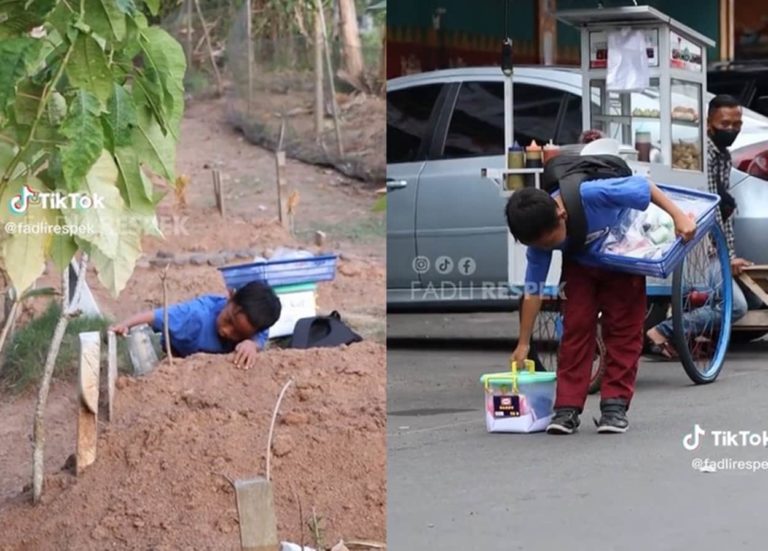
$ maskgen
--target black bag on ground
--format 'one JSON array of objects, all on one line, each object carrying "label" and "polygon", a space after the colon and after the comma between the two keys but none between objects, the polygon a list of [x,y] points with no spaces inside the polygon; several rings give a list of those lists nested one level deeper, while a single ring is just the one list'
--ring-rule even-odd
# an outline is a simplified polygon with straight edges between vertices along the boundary
[{"label": "black bag on ground", "polygon": [[630,176],[634,173],[622,158],[612,155],[588,155],[584,156],[566,155],[559,155],[549,160],[545,165],[541,179],[542,189],[550,193],[559,190],[568,215],[566,223],[569,245],[569,251],[576,252],[583,250],[586,241],[587,231],[587,223],[581,199],[580,188],[582,182],[592,180]]},{"label": "black bag on ground", "polygon": [[363,341],[362,337],[350,329],[341,319],[340,315],[336,310],[327,316],[318,316],[300,319],[295,326],[290,348],[303,349],[317,347],[331,347],[354,343]]}]

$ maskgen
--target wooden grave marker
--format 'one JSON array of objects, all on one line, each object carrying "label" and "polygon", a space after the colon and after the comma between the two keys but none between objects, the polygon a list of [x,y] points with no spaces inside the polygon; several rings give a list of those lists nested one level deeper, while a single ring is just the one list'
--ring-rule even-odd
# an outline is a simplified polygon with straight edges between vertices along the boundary
[{"label": "wooden grave marker", "polygon": [[280,545],[278,541],[276,516],[274,510],[273,495],[271,483],[264,478],[258,477],[250,480],[236,480],[234,484],[236,495],[240,527],[241,547],[243,551],[279,551]]},{"label": "wooden grave marker", "polygon": [[85,468],[92,464],[96,458],[100,363],[100,332],[85,332],[79,334],[80,346],[79,379],[79,406],[77,430],[76,473],[81,474]]}]

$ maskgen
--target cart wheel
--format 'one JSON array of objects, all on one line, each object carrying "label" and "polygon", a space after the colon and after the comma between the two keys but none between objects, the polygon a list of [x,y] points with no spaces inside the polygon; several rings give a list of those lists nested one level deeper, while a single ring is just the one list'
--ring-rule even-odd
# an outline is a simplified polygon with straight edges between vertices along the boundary
[{"label": "cart wheel", "polygon": [[601,328],[598,326],[597,345],[595,356],[592,367],[589,390],[589,394],[595,394],[599,392],[601,385],[603,375],[605,371],[606,363],[606,351],[604,342],[601,333]]},{"label": "cart wheel", "polygon": [[[556,371],[558,363],[558,352],[559,344],[562,334],[562,314],[555,309],[545,308],[540,313],[533,331],[530,358],[536,363],[536,371]],[[599,391],[602,377],[605,369],[605,347],[598,327],[597,345],[590,378],[589,393],[593,394]]]},{"label": "cart wheel", "polygon": [[726,243],[722,232],[716,224],[709,232],[685,257],[681,264],[674,272],[672,290],[672,308],[675,346],[685,370],[694,383],[701,384],[713,382],[719,374],[724,362],[731,331],[733,297],[730,264]]}]

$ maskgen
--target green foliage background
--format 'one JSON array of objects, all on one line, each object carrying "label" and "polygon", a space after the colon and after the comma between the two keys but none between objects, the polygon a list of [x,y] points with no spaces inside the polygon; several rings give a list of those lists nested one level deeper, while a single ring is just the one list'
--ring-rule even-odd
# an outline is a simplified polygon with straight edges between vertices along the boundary
[{"label": "green foliage background", "polygon": [[[146,173],[147,168],[173,184],[176,147],[184,103],[183,79],[187,63],[181,46],[165,31],[149,24],[145,12],[151,17],[157,16],[161,0],[0,0],[0,223],[57,224],[89,226],[94,231],[75,235],[0,233],[0,263],[19,292],[28,288],[42,274],[46,260],[52,259],[61,270],[78,250],[88,253],[102,283],[116,295],[124,287],[133,270],[144,234],[159,234],[154,208],[161,197],[156,195]],[[33,202],[19,215],[8,208],[12,199],[20,195],[24,186],[37,193],[59,192],[103,196],[105,209],[52,209]]]}]

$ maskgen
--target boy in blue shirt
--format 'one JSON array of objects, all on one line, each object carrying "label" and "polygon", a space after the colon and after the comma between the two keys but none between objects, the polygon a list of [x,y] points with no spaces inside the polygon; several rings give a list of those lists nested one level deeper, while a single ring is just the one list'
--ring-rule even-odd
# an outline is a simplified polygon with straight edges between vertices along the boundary
[{"label": "boy in blue shirt", "polygon": [[[281,311],[281,303],[275,292],[265,283],[253,281],[228,296],[206,295],[168,307],[168,319],[171,350],[174,356],[183,357],[199,352],[220,354],[235,352],[234,362],[236,367],[250,368],[255,364],[258,352],[266,343],[269,328],[278,321]],[[109,328],[117,334],[127,335],[131,327],[148,323],[153,330],[162,334],[162,346],[165,351],[164,334],[164,308],[141,312]]]},{"label": "boy in blue shirt", "polygon": [[[598,313],[602,312],[602,335],[606,348],[606,368],[601,385],[601,417],[597,425],[600,433],[625,432],[628,426],[626,414],[633,396],[638,364],[643,344],[643,327],[646,309],[645,277],[579,264],[576,256],[567,252],[568,238],[566,227],[568,213],[558,192],[551,195],[540,189],[526,188],[513,193],[506,206],[508,226],[515,239],[527,246],[526,294],[521,302],[519,342],[511,358],[519,363],[528,357],[534,324],[542,303],[542,296],[553,250],[564,250],[562,273],[567,299],[563,301],[563,334],[560,344],[554,416],[546,431],[551,434],[571,434],[578,428],[580,415],[587,397],[591,368],[595,352]],[[641,175],[588,181],[581,183],[580,192],[587,228],[586,248],[610,231],[629,209],[644,210],[653,202],[673,217],[677,234],[688,240],[695,234],[695,222],[686,215],[652,182]],[[530,289],[541,289],[538,293],[530,293]]]}]

